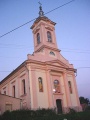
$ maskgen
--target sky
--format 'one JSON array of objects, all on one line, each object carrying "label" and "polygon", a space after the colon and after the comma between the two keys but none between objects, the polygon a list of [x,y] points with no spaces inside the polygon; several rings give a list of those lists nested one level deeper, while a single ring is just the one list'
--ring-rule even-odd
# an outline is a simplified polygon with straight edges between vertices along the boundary
[{"label": "sky", "polygon": [[[0,36],[1,36],[10,31],[29,21],[30,21],[38,17],[39,10],[39,6],[38,2],[40,1],[42,3],[42,7],[45,14],[46,13],[60,6],[61,6],[60,8],[53,11],[45,15],[46,16],[53,21],[57,23],[55,27],[55,30],[58,47],[61,51],[61,54],[68,60],[70,64],[73,64],[75,69],[77,69],[77,74],[76,79],[78,91],[79,96],[83,96],[90,99],[90,0],[73,0],[71,3],[64,6],[62,6],[62,5],[70,1],[71,0],[0,0]],[[33,36],[32,31],[30,28],[32,25],[34,21],[33,21],[31,22],[30,22],[24,26],[2,37],[0,37],[0,81],[27,59],[27,54],[32,54],[34,51]]]}]

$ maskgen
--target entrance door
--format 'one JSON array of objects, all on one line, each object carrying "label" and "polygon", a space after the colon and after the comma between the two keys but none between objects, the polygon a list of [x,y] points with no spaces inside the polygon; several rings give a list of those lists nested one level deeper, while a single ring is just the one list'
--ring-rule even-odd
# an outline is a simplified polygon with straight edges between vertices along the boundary
[{"label": "entrance door", "polygon": [[56,101],[57,109],[57,113],[60,114],[62,113],[62,108],[61,99],[57,99]]}]

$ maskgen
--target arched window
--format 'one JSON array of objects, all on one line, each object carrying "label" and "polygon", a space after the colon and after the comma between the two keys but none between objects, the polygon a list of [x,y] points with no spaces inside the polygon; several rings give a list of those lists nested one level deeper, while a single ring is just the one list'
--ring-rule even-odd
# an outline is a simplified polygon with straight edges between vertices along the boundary
[{"label": "arched window", "polygon": [[6,91],[4,91],[5,96],[6,95]]},{"label": "arched window", "polygon": [[50,54],[54,56],[55,56],[55,53],[52,51],[50,51]]},{"label": "arched window", "polygon": [[39,86],[39,92],[43,92],[43,82],[41,77],[38,78]]},{"label": "arched window", "polygon": [[40,35],[41,34],[37,33],[37,44],[41,43],[40,42]]},{"label": "arched window", "polygon": [[6,87],[4,87],[3,90],[3,94],[7,95],[6,94],[7,92],[6,91]]},{"label": "arched window", "polygon": [[15,97],[15,84],[12,88],[12,96]]},{"label": "arched window", "polygon": [[70,94],[72,94],[72,88],[71,81],[68,81],[68,83]]},{"label": "arched window", "polygon": [[60,89],[59,82],[58,80],[54,80],[54,85],[55,93],[60,93]]},{"label": "arched window", "polygon": [[48,42],[52,42],[52,39],[51,34],[48,30],[47,35]]},{"label": "arched window", "polygon": [[25,79],[23,79],[22,82],[22,95],[26,94],[26,88],[24,87],[26,87],[25,83]]}]

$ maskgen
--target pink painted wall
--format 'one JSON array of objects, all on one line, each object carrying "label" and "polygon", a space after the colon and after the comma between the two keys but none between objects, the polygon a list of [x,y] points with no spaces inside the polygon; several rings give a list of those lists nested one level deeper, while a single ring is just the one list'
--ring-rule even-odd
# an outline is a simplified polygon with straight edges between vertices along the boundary
[{"label": "pink painted wall", "polygon": [[20,104],[21,106],[21,100],[16,98],[11,97],[6,95],[1,95],[0,93],[0,112],[1,114],[6,111],[6,104],[8,104],[12,105],[12,110],[17,110],[21,108]]},{"label": "pink painted wall", "polygon": [[[29,80],[28,75],[29,77],[28,72],[28,71],[26,67],[24,65],[23,69],[17,70],[17,72],[16,72],[8,78],[6,78],[8,79],[4,81],[6,82],[3,82],[0,86],[1,95],[2,94],[4,94],[5,89],[6,91],[6,95],[14,97],[13,96],[13,91],[12,93],[13,89],[12,91],[13,88],[13,85],[15,85],[15,97],[18,98],[22,99],[22,106],[25,106],[22,108],[26,108],[30,109],[30,92],[29,87],[30,89],[29,85],[30,87]],[[25,80],[25,95],[23,92],[22,85],[22,81]]]}]

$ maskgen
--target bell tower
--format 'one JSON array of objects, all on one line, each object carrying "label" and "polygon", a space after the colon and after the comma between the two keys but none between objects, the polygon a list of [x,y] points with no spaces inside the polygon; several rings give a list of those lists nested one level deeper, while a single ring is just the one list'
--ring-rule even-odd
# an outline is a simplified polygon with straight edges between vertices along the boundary
[{"label": "bell tower", "polygon": [[47,49],[51,49],[57,51],[59,51],[57,47],[56,39],[55,32],[55,25],[56,23],[52,21],[48,18],[45,16],[44,17],[44,13],[42,9],[42,7],[40,4],[39,11],[39,17],[36,19],[31,27],[33,33],[34,41],[34,52],[38,52],[44,48],[45,49],[46,48]]}]

